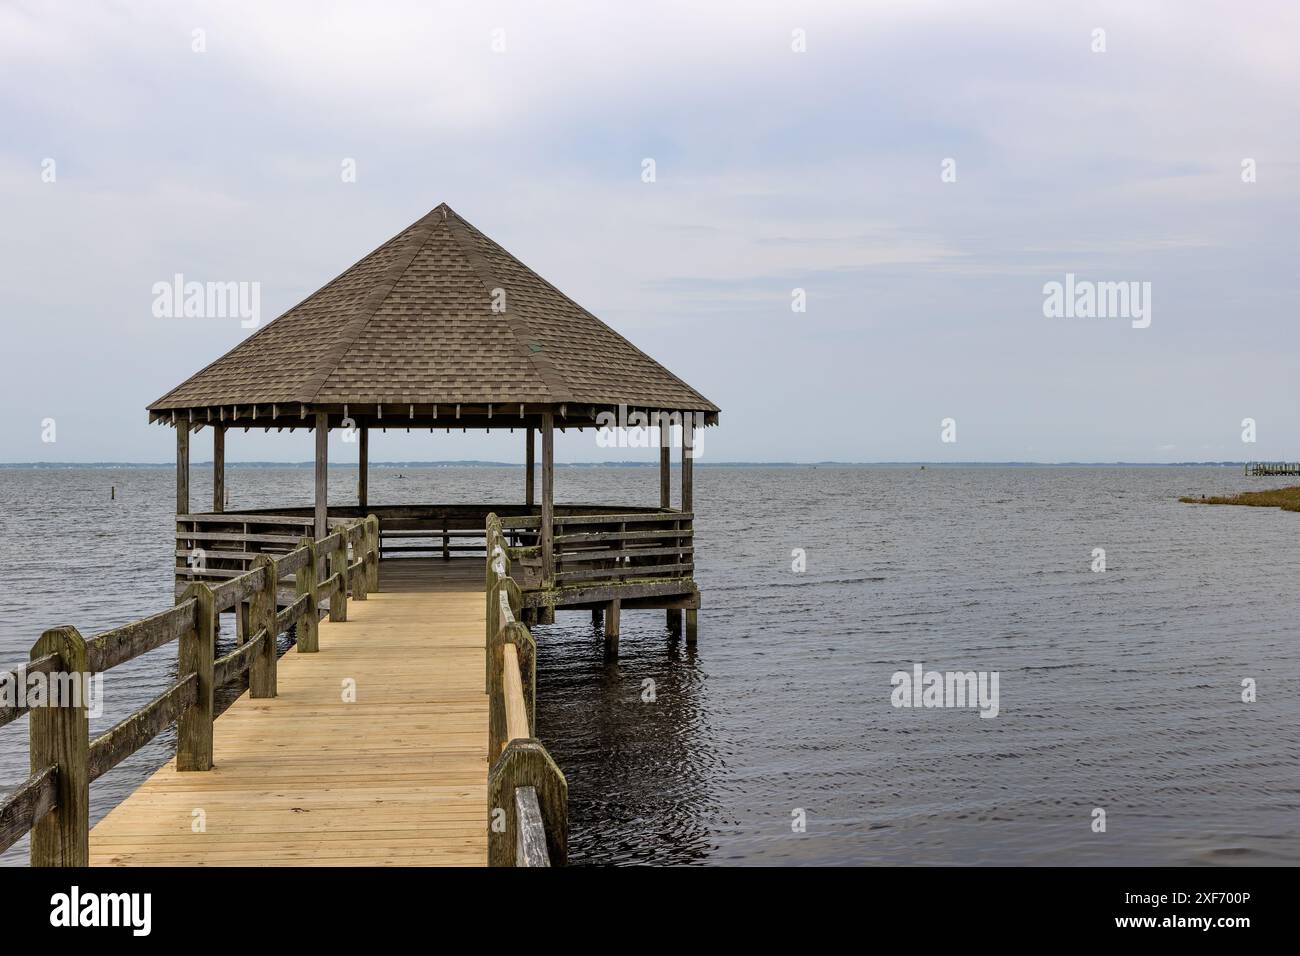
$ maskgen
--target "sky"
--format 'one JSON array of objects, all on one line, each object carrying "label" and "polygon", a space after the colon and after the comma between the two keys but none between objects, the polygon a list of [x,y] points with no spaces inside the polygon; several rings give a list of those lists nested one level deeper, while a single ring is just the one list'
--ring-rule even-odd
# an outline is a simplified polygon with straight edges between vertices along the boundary
[{"label": "sky", "polygon": [[[175,452],[172,429],[148,424],[145,406],[251,333],[237,318],[156,318],[154,284],[172,279],[259,284],[262,322],[280,314],[442,201],[722,407],[701,448],[704,461],[1149,461],[1300,459],[1295,261],[1300,205],[1300,5],[1290,2],[1092,2],[622,3],[0,2],[0,18],[0,462],[168,461]],[[372,460],[523,459],[522,436],[387,433],[372,440]],[[1125,282],[1131,305],[1048,315],[1046,287]],[[230,460],[310,460],[311,435],[232,434]],[[654,450],[601,447],[590,430],[557,440],[557,461],[652,458]],[[195,438],[195,460],[211,456],[207,430]]]}]

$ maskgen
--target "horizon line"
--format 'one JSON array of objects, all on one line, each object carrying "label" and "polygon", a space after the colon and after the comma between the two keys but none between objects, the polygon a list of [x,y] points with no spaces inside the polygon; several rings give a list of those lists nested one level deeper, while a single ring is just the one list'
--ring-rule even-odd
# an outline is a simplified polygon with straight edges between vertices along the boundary
[{"label": "horizon line", "polygon": [[[697,467],[807,467],[830,466],[846,467],[917,466],[953,467],[994,466],[1021,467],[1128,467],[1245,466],[1251,462],[1245,460],[1113,461],[1084,461],[980,460],[958,461],[910,460],[850,461],[830,459],[805,461],[775,460],[741,460],[711,461],[696,458],[692,463]],[[175,461],[158,462],[104,461],[54,461],[0,462],[0,468],[169,468],[175,468]],[[443,460],[398,460],[369,462],[370,467],[421,467],[440,466],[525,468],[525,462],[471,459],[447,459]],[[659,467],[659,461],[625,460],[556,462],[556,467]],[[226,468],[239,467],[314,467],[315,461],[248,460],[225,462]],[[330,462],[327,468],[358,468],[355,462]],[[213,460],[190,462],[191,468],[213,466]],[[680,462],[672,462],[672,468],[680,467]],[[1260,459],[1265,464],[1273,461]]]}]

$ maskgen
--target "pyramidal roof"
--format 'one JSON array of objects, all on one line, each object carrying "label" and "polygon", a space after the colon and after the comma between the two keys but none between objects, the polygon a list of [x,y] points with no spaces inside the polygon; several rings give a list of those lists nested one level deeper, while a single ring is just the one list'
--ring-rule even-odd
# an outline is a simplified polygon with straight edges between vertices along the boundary
[{"label": "pyramidal roof", "polygon": [[328,407],[343,405],[457,403],[584,404],[717,413],[716,406],[558,290],[443,203],[321,288],[148,407],[153,413],[207,407],[281,403]]}]

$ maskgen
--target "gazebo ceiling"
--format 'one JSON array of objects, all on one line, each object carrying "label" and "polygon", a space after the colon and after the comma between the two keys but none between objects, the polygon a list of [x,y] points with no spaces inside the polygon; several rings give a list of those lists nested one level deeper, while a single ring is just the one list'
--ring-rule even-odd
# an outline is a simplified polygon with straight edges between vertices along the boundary
[{"label": "gazebo ceiling", "polygon": [[576,424],[612,407],[703,413],[708,423],[716,421],[719,408],[559,291],[443,203],[324,286],[148,407],[153,419],[289,427],[311,424],[307,409],[329,411],[332,419],[358,416],[399,427],[415,421],[449,427],[509,427],[553,408]]}]

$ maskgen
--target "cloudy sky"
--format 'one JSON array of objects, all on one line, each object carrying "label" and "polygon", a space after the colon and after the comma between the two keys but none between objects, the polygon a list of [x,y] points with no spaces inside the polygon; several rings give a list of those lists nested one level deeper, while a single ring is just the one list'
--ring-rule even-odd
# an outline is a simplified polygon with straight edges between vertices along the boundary
[{"label": "cloudy sky", "polygon": [[[278,315],[442,200],[723,407],[705,448],[707,460],[1178,460],[1300,458],[1295,259],[1300,218],[1300,6],[1290,2],[1002,3],[929,2],[783,3],[375,3],[4,2],[0,4],[0,399],[0,461],[168,461],[172,430],[147,424],[144,406],[250,333],[235,319],[155,319],[152,285],[171,278],[260,283],[263,319]],[[1151,283],[1148,328],[1121,317],[1045,317],[1044,284],[1078,281]],[[390,435],[375,438],[375,459],[522,458],[520,436]],[[309,435],[232,437],[231,459],[308,460]],[[638,456],[597,447],[591,432],[558,443],[560,461]],[[1242,419],[1255,419],[1258,443],[1242,443]],[[940,441],[945,418],[954,419],[957,442]],[[806,312],[792,311],[794,289],[806,290]],[[57,441],[42,442],[44,420],[55,420]],[[644,159],[655,161],[655,182],[642,181]]]}]

